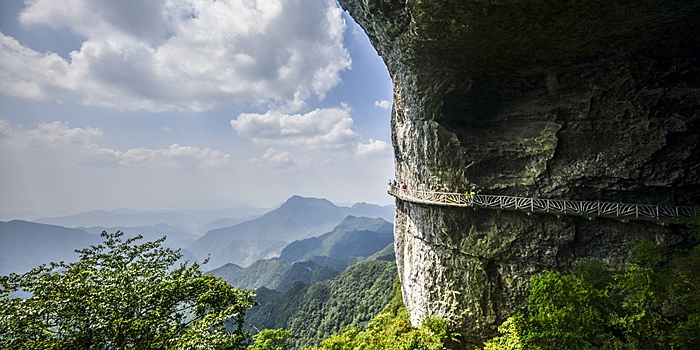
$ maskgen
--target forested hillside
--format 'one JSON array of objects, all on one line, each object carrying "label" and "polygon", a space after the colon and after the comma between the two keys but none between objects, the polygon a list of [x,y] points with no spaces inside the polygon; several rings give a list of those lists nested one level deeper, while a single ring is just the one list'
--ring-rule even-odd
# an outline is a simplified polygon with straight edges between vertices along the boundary
[{"label": "forested hillside", "polygon": [[246,323],[260,329],[286,328],[291,331],[293,348],[298,349],[318,345],[321,340],[348,327],[362,328],[375,316],[379,313],[392,297],[392,285],[398,274],[394,261],[370,260],[352,266],[335,278],[329,280],[308,285],[296,283],[282,295],[266,289],[259,290],[257,298],[261,305],[250,310],[246,316]]},{"label": "forested hillside", "polygon": [[[347,329],[341,334],[335,334],[321,341],[321,347],[307,350],[438,350],[450,349],[459,344],[458,334],[449,333],[447,321],[440,318],[428,317],[419,328],[413,327],[410,322],[408,312],[404,305],[402,298],[401,285],[397,276],[394,284],[392,298],[379,314],[368,323],[366,329],[360,329],[353,327]],[[503,348],[501,350],[515,350],[517,349]]]},{"label": "forested hillside", "polygon": [[283,292],[290,288],[294,282],[298,281],[309,284],[333,278],[350,266],[368,259],[393,260],[393,243],[392,225],[381,218],[373,218],[349,216],[331,231],[320,236],[296,241],[291,243],[281,251],[283,258],[263,259],[257,261],[248,266],[244,267],[230,263],[208,272],[225,280],[236,288],[249,289],[254,289],[263,287]]},{"label": "forested hillside", "polygon": [[227,264],[208,273],[220,278],[226,281],[235,288],[242,289],[253,289],[264,287],[282,292],[290,288],[294,282],[301,282],[308,284],[329,279],[338,275],[339,271],[309,261],[290,264],[284,261],[277,259],[266,259],[264,260],[259,260],[251,265],[244,268],[234,264]]}]

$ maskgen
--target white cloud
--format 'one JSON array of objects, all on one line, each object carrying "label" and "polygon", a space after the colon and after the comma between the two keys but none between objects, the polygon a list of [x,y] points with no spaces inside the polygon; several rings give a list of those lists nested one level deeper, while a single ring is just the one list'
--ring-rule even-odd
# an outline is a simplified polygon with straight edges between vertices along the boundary
[{"label": "white cloud", "polygon": [[370,139],[368,144],[360,143],[357,145],[355,155],[360,158],[387,157],[391,154],[392,149],[390,145],[385,141],[377,140]]},{"label": "white cloud", "polygon": [[3,119],[0,123],[0,132],[6,137],[0,143],[0,147],[11,149],[27,148],[32,147],[59,147],[69,145],[89,145],[92,139],[102,136],[103,131],[97,128],[70,128],[67,123],[57,122],[39,124],[35,129],[25,130],[13,128]]},{"label": "white cloud", "polygon": [[72,51],[68,61],[53,53],[40,53],[21,45],[17,40],[0,33],[0,91],[25,98],[73,99],[85,104],[127,109],[204,111],[234,102],[262,104],[282,110],[294,111],[304,106],[307,99],[314,95],[321,98],[340,81],[339,73],[350,66],[351,61],[343,42],[344,21],[341,16],[342,11],[333,0],[150,0],[32,0],[20,16],[22,25],[37,25],[68,29],[85,40],[79,51]]},{"label": "white cloud", "polygon": [[39,124],[36,128],[27,130],[20,128],[13,128],[6,121],[0,120],[0,149],[5,156],[11,154],[19,158],[25,159],[30,162],[50,162],[57,161],[88,165],[117,165],[126,166],[145,165],[151,167],[181,168],[185,167],[218,168],[230,167],[233,163],[231,156],[208,148],[201,149],[197,147],[181,146],[175,143],[168,148],[162,149],[135,148],[123,151],[100,147],[95,140],[103,135],[102,129],[88,127],[84,128],[70,128],[67,123],[57,122]]},{"label": "white cloud", "polygon": [[382,101],[375,101],[374,105],[382,109],[387,109],[387,110],[391,108],[392,104],[390,101],[384,100],[380,100]]},{"label": "white cloud", "polygon": [[305,148],[340,149],[351,147],[360,140],[361,136],[356,132],[353,120],[350,116],[350,110],[345,104],[342,108],[317,109],[305,114],[286,114],[274,111],[269,111],[264,114],[240,114],[237,119],[231,120],[231,124],[240,136],[247,137],[258,143],[274,145],[293,146]]},{"label": "white cloud", "polygon": [[98,154],[112,156],[117,159],[120,165],[129,166],[144,164],[153,167],[182,168],[188,166],[196,166],[204,168],[222,168],[232,166],[232,161],[231,156],[208,148],[202,149],[197,147],[181,146],[178,144],[173,144],[169,148],[163,149],[133,148],[124,152],[101,148],[95,150]]},{"label": "white cloud", "polygon": [[294,157],[290,152],[282,151],[273,148],[269,148],[264,155],[259,158],[253,158],[253,161],[258,162],[265,162],[270,164],[274,167],[279,169],[283,169],[293,165],[297,162]]}]

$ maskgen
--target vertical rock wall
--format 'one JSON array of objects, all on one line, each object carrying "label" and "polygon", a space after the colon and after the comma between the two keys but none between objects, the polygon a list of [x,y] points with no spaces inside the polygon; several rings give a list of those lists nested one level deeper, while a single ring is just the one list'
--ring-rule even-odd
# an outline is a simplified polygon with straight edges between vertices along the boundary
[{"label": "vertical rock wall", "polygon": [[[561,0],[431,0],[340,0],[341,5],[358,21],[385,62],[394,82],[392,129],[397,179],[416,189],[461,191],[478,184],[487,193],[562,199],[677,205],[700,203],[700,1]],[[415,324],[431,313],[448,318],[465,339],[468,348],[495,334],[498,325],[525,303],[529,277],[544,270],[568,271],[576,263],[597,258],[619,267],[629,260],[632,245],[644,238],[668,245],[682,241],[676,228],[641,222],[623,223],[608,219],[588,220],[581,218],[428,206],[398,201],[395,223],[397,261],[404,290],[404,300]]]}]

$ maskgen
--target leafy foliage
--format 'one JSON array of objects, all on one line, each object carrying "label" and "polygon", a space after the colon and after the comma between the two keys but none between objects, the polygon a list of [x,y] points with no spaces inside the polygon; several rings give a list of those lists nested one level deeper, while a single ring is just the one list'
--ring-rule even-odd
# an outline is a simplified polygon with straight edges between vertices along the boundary
[{"label": "leafy foliage", "polygon": [[253,336],[254,344],[246,350],[286,350],[290,345],[290,339],[291,333],[289,330],[279,329],[264,329]]},{"label": "leafy foliage", "polygon": [[[256,303],[252,292],[235,289],[222,280],[210,275],[205,275],[197,264],[173,266],[181,256],[179,252],[161,247],[162,239],[137,245],[140,236],[122,241],[123,232],[111,234],[103,231],[104,244],[77,251],[80,257],[79,261],[67,264],[62,262],[41,266],[21,275],[15,274],[0,277],[0,349],[243,349],[249,344],[249,337],[243,326],[244,312]],[[31,296],[25,299],[13,297],[12,292],[28,292]]]},{"label": "leafy foliage", "polygon": [[364,332],[355,327],[350,328],[340,334],[331,336],[321,342],[321,347],[314,350],[406,350],[417,349],[436,350],[443,349],[445,341],[449,339],[455,341],[457,334],[450,335],[448,332],[447,321],[437,318],[427,318],[419,329],[415,328],[410,323],[407,309],[404,307],[401,296],[401,288],[400,284],[396,278],[392,300],[384,308],[368,325]]},{"label": "leafy foliage", "polygon": [[[531,279],[531,292],[526,310],[508,319],[499,329],[502,335],[487,342],[484,349],[680,349],[700,349],[700,245],[668,254],[663,248],[647,240],[637,245],[635,261],[621,271],[611,271],[595,261],[579,265],[570,275],[561,275],[551,272],[546,272]],[[700,232],[700,225],[694,225],[690,234],[697,239]]]}]

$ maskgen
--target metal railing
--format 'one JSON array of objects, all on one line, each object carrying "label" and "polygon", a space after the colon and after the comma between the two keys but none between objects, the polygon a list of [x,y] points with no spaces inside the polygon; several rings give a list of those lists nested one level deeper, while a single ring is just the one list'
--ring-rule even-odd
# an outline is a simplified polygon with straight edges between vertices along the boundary
[{"label": "metal railing", "polygon": [[409,202],[433,205],[464,207],[520,211],[530,213],[547,213],[557,215],[569,215],[582,216],[591,219],[595,217],[602,217],[613,218],[624,221],[631,220],[638,220],[651,221],[662,224],[679,221],[688,218],[698,216],[697,208],[686,206],[666,206],[584,201],[556,200],[508,196],[459,193],[435,192],[418,190],[402,189],[397,186],[388,186],[388,193],[397,198]]}]

